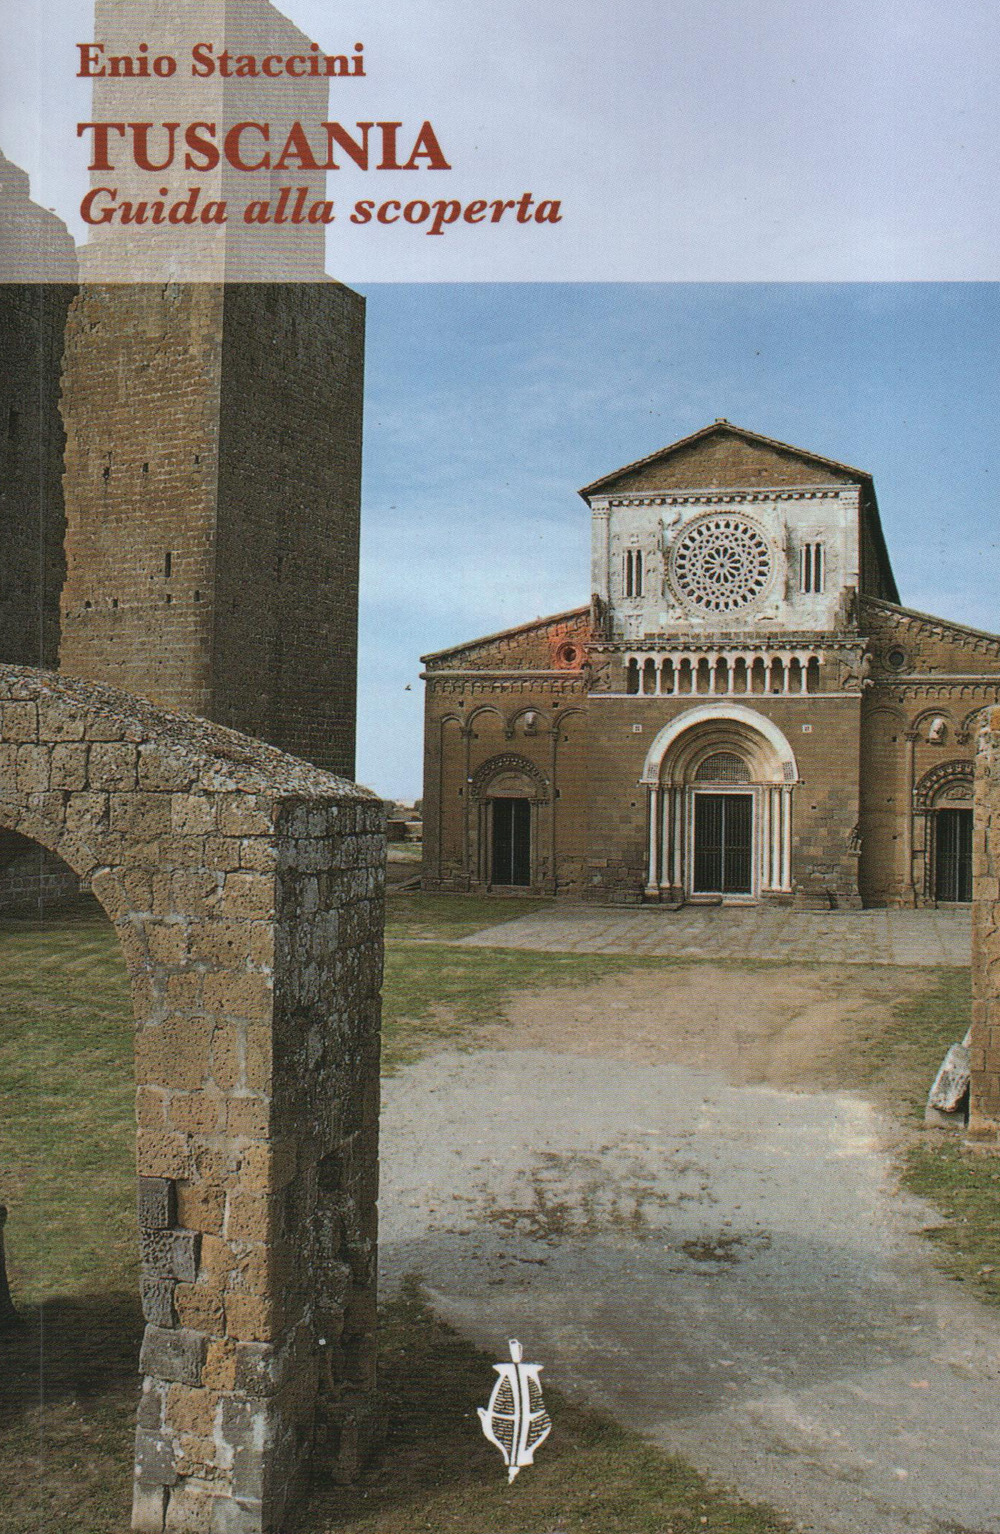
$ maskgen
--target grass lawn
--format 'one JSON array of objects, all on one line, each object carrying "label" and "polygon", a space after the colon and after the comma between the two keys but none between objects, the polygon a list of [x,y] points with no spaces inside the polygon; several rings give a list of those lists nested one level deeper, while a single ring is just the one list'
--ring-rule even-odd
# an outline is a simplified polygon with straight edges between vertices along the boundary
[{"label": "grass lawn", "polygon": [[[41,922],[0,919],[0,1081],[0,1199],[9,1204],[8,1251],[11,1284],[25,1324],[0,1339],[0,1534],[64,1529],[90,1534],[122,1534],[127,1529],[139,1338],[134,1214],[131,1014],[123,968],[113,931],[96,908],[80,906]],[[682,1534],[701,1530],[767,1534],[786,1526],[776,1515],[710,1491],[696,1473],[593,1414],[547,1396],[557,1426],[535,1466],[508,1488],[497,1453],[481,1436],[472,1406],[487,1399],[493,1363],[432,1318],[413,1288],[382,1315],[381,1382],[387,1425],[386,1452],[359,1486],[319,1492],[303,1526],[304,1534],[411,1534],[548,1534],[579,1529],[604,1534]],[[587,983],[639,965],[670,969],[670,961],[449,948],[448,940],[544,903],[402,894],[390,905],[385,1000],[385,1057],[388,1070],[443,1041],[474,1046],[477,1026],[498,1020],[507,996],[526,987]],[[983,1295],[1000,1299],[987,1253],[996,1251],[999,1162],[967,1154],[949,1138],[914,1133],[907,1154],[907,1181],[937,1202],[944,1217],[938,1238],[944,1258]],[[946,1046],[965,1031],[968,977],[960,971],[928,971],[927,988],[888,1035],[869,1041],[862,1066],[874,1086],[918,1107]],[[850,1061],[851,1086],[864,1085]]]}]

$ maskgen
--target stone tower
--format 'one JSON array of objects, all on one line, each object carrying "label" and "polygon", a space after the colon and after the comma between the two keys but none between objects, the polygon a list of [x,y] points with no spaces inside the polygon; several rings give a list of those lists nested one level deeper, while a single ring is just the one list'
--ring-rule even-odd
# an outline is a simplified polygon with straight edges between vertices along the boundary
[{"label": "stone tower", "polygon": [[61,481],[63,430],[58,408],[59,376],[66,313],[74,292],[76,261],[73,242],[63,222],[31,201],[28,175],[0,154],[0,328],[5,362],[0,376],[0,437],[4,465],[0,481],[0,542],[4,551],[0,575],[0,662],[53,667],[58,653],[59,594],[64,570],[64,513]]},{"label": "stone tower", "polygon": [[[196,713],[246,732],[347,777],[353,777],[364,306],[361,297],[323,275],[323,229],[273,227],[249,246],[237,220],[199,246],[188,264],[154,229],[104,230],[80,253],[84,283],[69,315],[63,388],[66,452],[67,573],[62,605],[61,669],[78,676],[108,681],[170,709]],[[128,6],[99,0],[96,35],[110,56],[147,41],[151,54],[174,54],[188,72],[193,41],[211,39],[216,53],[307,53],[312,44],[266,0],[163,6],[149,0]],[[260,82],[254,102],[243,79],[181,80],[95,79],[93,121],[200,119],[223,125],[243,116],[266,119],[277,136],[282,121],[326,117],[329,80],[289,79]],[[198,181],[203,198],[250,196],[280,197],[288,176],[252,178],[218,170]],[[177,171],[142,176],[125,158],[113,179],[121,197],[155,197]],[[184,252],[190,230],[173,231]]]},{"label": "stone tower", "polygon": [[353,777],[363,364],[363,299],[333,282],[305,284],[84,285],[69,314],[63,390],[66,451],[67,572],[62,605],[61,669],[73,675],[112,683],[170,709],[199,714],[260,738],[346,777]]}]

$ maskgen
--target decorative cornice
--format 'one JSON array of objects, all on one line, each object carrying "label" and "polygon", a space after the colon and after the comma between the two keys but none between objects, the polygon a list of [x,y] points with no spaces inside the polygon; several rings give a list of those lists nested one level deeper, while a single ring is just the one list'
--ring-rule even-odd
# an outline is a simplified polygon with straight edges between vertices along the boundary
[{"label": "decorative cornice", "polygon": [[682,651],[706,655],[714,651],[735,650],[764,654],[781,649],[788,650],[807,649],[835,654],[854,654],[863,648],[865,640],[855,636],[818,638],[814,633],[782,631],[763,638],[752,638],[744,630],[708,635],[691,634],[684,636],[646,636],[632,643],[621,640],[589,643],[588,649],[593,654],[619,655],[624,656],[646,652],[652,653]]},{"label": "decorative cornice", "polygon": [[956,687],[977,687],[996,692],[1000,698],[1000,676],[981,673],[950,674],[938,673],[910,674],[904,675],[890,675],[871,678],[872,691],[918,690],[937,689],[948,691]]},{"label": "decorative cornice", "polygon": [[[844,487],[800,486],[802,487],[741,488],[684,491],[680,492],[652,492],[646,491],[622,492],[606,497],[606,507],[645,506],[662,506],[771,504],[778,501],[798,501],[808,499],[840,499],[845,493]],[[857,494],[849,489],[845,492],[849,496]]]}]

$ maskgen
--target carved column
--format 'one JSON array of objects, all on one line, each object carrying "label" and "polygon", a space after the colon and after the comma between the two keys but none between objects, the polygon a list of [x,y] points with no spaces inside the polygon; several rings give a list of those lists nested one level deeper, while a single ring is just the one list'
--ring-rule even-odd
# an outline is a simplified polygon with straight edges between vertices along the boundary
[{"label": "carved column", "polygon": [[550,851],[549,892],[555,895],[558,891],[557,866],[556,862],[557,852],[557,750],[560,726],[556,720],[553,724],[550,734]]},{"label": "carved column", "polygon": [[470,859],[471,767],[471,726],[462,726],[462,734],[464,742],[463,761],[463,812],[462,829],[463,833],[462,850],[462,863],[466,888],[471,887],[472,875]]},{"label": "carved column", "polygon": [[792,790],[789,785],[780,789],[782,830],[781,839],[781,890],[790,892],[792,888],[791,867],[791,824]]},{"label": "carved column", "polygon": [[773,884],[771,849],[771,809],[773,789],[765,787],[761,793],[759,802],[761,819],[760,836],[760,879],[762,891],[771,889]]},{"label": "carved column", "polygon": [[913,839],[913,809],[915,746],[918,735],[916,730],[906,730],[906,736],[903,832],[904,880],[903,903],[909,906],[916,905],[916,893],[913,869],[914,856]]},{"label": "carved column", "polygon": [[672,859],[672,884],[677,897],[683,897],[684,889],[684,836],[685,824],[684,819],[685,789],[679,786],[673,790],[673,836]]},{"label": "carved column", "polygon": [[648,855],[646,895],[650,897],[658,895],[659,891],[658,870],[658,844],[659,840],[658,817],[660,791],[658,785],[650,786],[649,795]]}]

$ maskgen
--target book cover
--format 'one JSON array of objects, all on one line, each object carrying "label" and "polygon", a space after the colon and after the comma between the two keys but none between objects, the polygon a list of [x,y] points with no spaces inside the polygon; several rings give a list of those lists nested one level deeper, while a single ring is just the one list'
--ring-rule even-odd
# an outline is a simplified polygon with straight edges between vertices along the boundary
[{"label": "book cover", "polygon": [[974,757],[981,724],[1000,693],[992,466],[996,435],[995,30],[990,7],[758,5],[490,7],[207,1],[38,5],[6,13],[0,173],[4,566],[0,570],[0,1186],[1,1526],[14,1530],[409,1530],[966,1530],[998,1529],[988,1467],[995,1444],[996,1264],[991,1159],[966,1150]]}]

